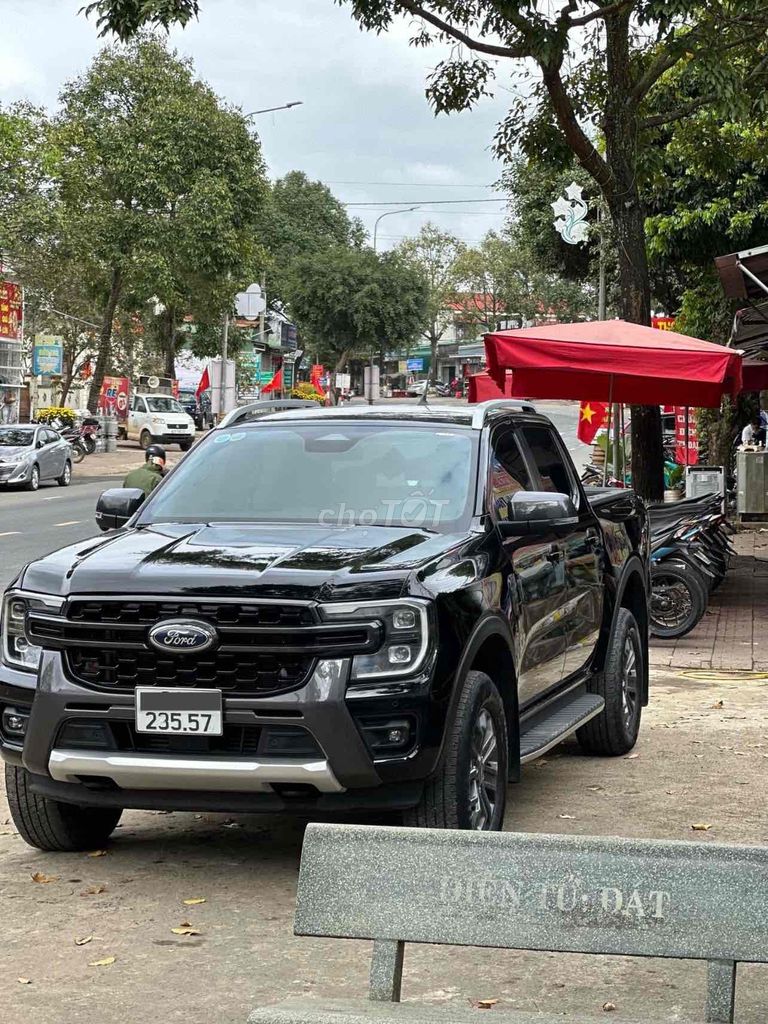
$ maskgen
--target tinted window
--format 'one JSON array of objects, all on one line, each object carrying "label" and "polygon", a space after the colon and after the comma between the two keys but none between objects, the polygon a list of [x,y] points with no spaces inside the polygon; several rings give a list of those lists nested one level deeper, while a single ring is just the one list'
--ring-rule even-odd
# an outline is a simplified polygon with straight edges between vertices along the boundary
[{"label": "tinted window", "polygon": [[7,447],[27,446],[31,445],[34,437],[34,430],[11,427],[0,427],[0,446]]},{"label": "tinted window", "polygon": [[565,494],[575,498],[577,494],[576,488],[553,434],[549,429],[542,427],[524,427],[523,434],[530,449],[540,478],[541,490]]},{"label": "tinted window", "polygon": [[502,518],[507,518],[507,500],[518,491],[531,489],[529,474],[520,449],[512,430],[506,430],[494,439],[491,456],[490,479],[491,508]]},{"label": "tinted window", "polygon": [[216,431],[187,458],[151,499],[140,522],[199,521],[307,522],[329,527],[340,525],[401,526],[449,529],[468,516],[473,493],[475,439],[471,431],[331,422],[320,424],[285,424]]}]

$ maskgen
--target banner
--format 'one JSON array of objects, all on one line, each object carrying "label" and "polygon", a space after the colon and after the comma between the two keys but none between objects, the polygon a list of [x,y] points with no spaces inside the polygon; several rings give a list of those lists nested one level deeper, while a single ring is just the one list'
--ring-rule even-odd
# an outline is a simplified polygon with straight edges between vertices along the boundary
[{"label": "banner", "polygon": [[20,285],[0,280],[0,340],[7,340],[20,343],[23,339],[22,334],[23,313],[22,290]]},{"label": "banner", "polygon": [[63,337],[39,334],[35,338],[33,349],[33,364],[32,371],[34,376],[61,376],[63,368]]},{"label": "banner", "polygon": [[675,329],[676,318],[667,316],[654,316],[651,318],[652,322],[652,327],[661,330],[674,331]]},{"label": "banner", "polygon": [[591,444],[599,430],[607,424],[609,405],[604,402],[588,402],[582,401],[580,405],[577,432],[578,439],[585,444]]},{"label": "banner", "polygon": [[316,392],[323,397],[325,397],[325,392],[321,383],[325,375],[324,365],[320,364],[312,364],[310,372],[310,382],[314,387]]},{"label": "banner", "polygon": [[699,460],[699,442],[698,438],[696,409],[688,408],[688,444],[686,450],[686,406],[675,406],[675,439],[676,447],[675,458],[677,463],[683,465],[696,465]]},{"label": "banner", "polygon": [[98,404],[99,410],[106,415],[114,415],[120,418],[127,417],[130,388],[130,380],[126,377],[111,377],[105,376],[102,383]]}]

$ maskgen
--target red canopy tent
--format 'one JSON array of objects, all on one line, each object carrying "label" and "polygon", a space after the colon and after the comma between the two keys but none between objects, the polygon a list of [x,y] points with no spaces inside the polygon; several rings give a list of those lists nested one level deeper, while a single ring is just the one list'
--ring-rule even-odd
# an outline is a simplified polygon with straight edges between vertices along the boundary
[{"label": "red canopy tent", "polygon": [[524,397],[601,400],[616,403],[659,405],[718,406],[724,394],[737,395],[742,388],[741,355],[733,350],[670,331],[665,331],[617,320],[548,325],[484,335],[489,373],[500,386],[506,370],[513,370],[512,397]]},{"label": "red canopy tent", "polygon": [[507,372],[503,391],[487,372],[469,375],[468,401],[470,404],[495,399],[512,397],[512,374]]},{"label": "red canopy tent", "polygon": [[757,391],[768,390],[768,361],[753,359],[744,359],[742,366],[743,386],[743,391]]}]

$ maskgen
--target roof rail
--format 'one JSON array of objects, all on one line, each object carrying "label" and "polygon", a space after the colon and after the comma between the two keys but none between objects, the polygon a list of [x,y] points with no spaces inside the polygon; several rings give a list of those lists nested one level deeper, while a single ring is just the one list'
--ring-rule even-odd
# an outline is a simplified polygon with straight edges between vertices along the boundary
[{"label": "roof rail", "polygon": [[494,411],[500,411],[516,409],[526,412],[537,412],[536,408],[531,402],[519,400],[507,399],[492,399],[475,405],[473,409],[472,424],[473,429],[480,429],[484,426],[487,415]]},{"label": "roof rail", "polygon": [[262,400],[239,407],[229,412],[216,427],[230,427],[237,423],[248,420],[256,419],[264,415],[284,410],[303,408],[309,408],[318,409],[318,402],[307,399],[276,399],[272,400]]}]

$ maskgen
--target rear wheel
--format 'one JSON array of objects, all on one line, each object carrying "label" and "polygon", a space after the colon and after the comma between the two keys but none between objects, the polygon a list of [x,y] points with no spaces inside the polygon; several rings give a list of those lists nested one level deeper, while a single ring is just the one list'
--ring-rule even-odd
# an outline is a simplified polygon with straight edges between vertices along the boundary
[{"label": "rear wheel", "polygon": [[72,461],[76,464],[82,462],[85,457],[85,450],[78,444],[73,444],[71,447],[71,455]]},{"label": "rear wheel", "polygon": [[705,612],[708,601],[707,588],[701,576],[693,567],[682,561],[663,561],[653,565],[651,569],[650,632],[654,637],[672,639],[684,636],[696,626]]},{"label": "rear wheel", "polygon": [[69,486],[71,481],[72,465],[68,459],[65,464],[64,469],[61,475],[57,480],[58,484],[63,487]]},{"label": "rear wheel", "polygon": [[404,824],[416,827],[443,828],[485,831],[496,831],[502,828],[506,801],[508,751],[506,714],[501,696],[494,682],[484,673],[470,670],[463,683],[455,718],[446,737],[442,756],[437,770],[427,782],[419,804],[404,813]]},{"label": "rear wheel", "polygon": [[620,608],[609,644],[603,671],[593,677],[589,689],[605,699],[605,706],[602,712],[576,731],[581,748],[590,753],[616,756],[627,753],[635,745],[640,727],[645,652],[637,622],[628,608]]},{"label": "rear wheel", "polygon": [[122,812],[118,809],[94,808],[69,804],[47,798],[33,792],[29,784],[29,775],[26,769],[6,764],[5,775],[7,798],[14,823],[23,839],[30,845],[42,850],[65,852],[96,849],[103,846],[117,825]]}]

